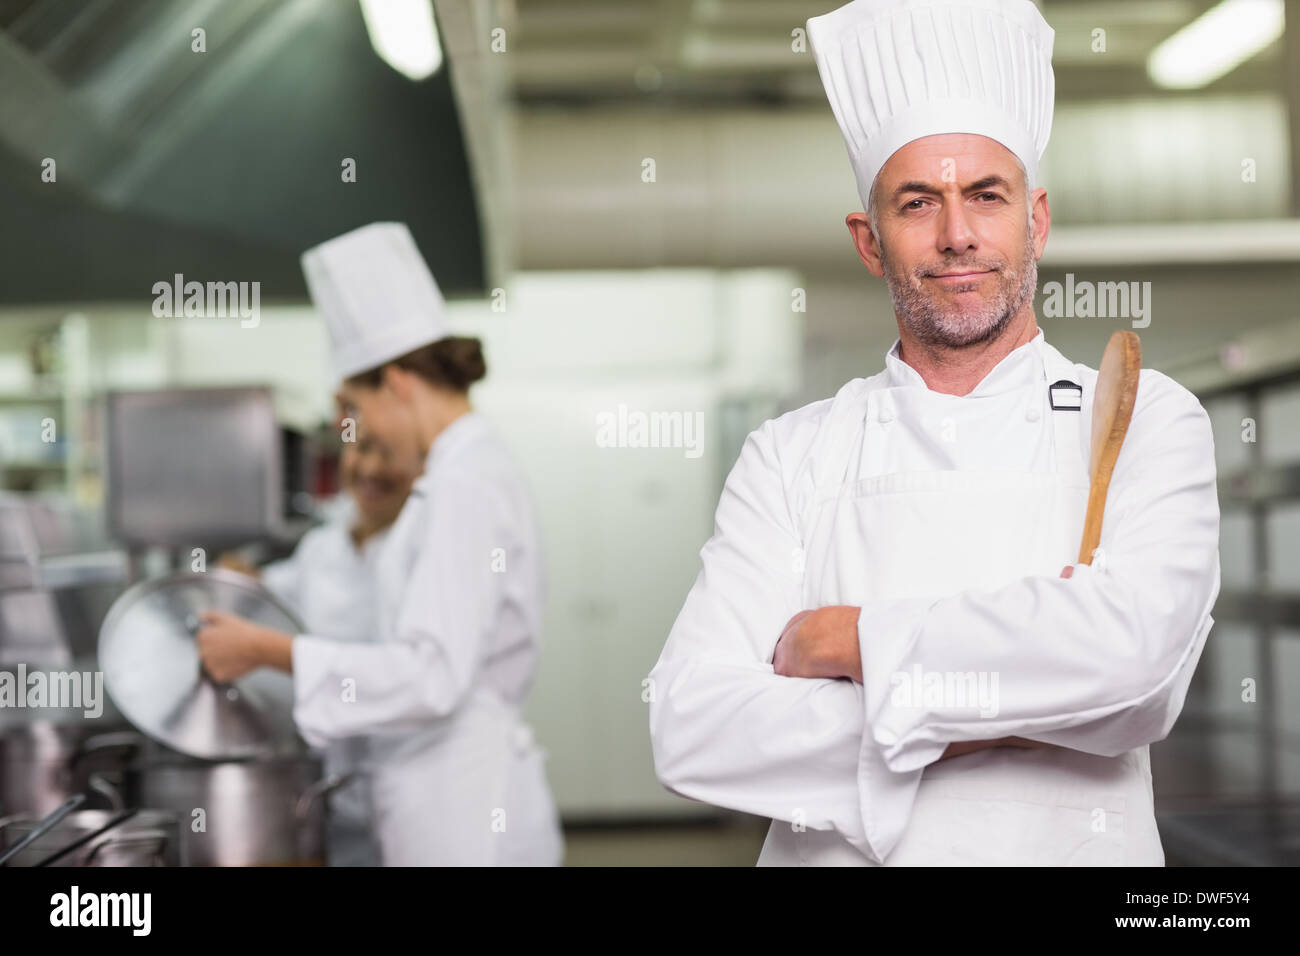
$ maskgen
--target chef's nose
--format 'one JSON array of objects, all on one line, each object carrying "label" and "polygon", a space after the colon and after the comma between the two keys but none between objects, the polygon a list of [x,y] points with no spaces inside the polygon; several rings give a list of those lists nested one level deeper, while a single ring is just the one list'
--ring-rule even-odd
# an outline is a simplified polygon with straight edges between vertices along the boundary
[{"label": "chef's nose", "polygon": [[965,204],[958,198],[955,202],[950,200],[944,203],[938,218],[939,232],[937,239],[938,251],[950,255],[961,255],[977,247],[976,235],[971,225]]}]

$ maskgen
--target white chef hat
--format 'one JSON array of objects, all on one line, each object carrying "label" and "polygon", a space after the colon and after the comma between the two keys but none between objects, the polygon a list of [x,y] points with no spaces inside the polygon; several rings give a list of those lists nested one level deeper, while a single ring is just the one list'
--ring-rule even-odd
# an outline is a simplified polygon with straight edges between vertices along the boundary
[{"label": "white chef hat", "polygon": [[308,250],[300,258],[311,299],[324,318],[330,335],[335,372],[343,379],[374,368],[450,334],[444,300],[407,226],[401,223],[375,223],[357,229]]},{"label": "white chef hat", "polygon": [[894,152],[913,140],[940,133],[978,133],[1001,143],[1023,162],[1031,186],[1036,185],[1037,167],[1048,141],[1053,116],[1054,82],[1051,60],[1054,32],[1030,0],[855,0],[834,11],[807,21],[808,34],[822,81],[848,149],[865,209],[876,174]]}]

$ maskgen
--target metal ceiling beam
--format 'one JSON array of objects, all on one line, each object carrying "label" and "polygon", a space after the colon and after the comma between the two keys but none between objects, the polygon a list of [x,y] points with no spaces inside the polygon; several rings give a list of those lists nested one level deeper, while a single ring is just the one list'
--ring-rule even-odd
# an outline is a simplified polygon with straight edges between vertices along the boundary
[{"label": "metal ceiling beam", "polygon": [[[519,38],[507,6],[496,0],[434,0],[442,46],[448,67],[478,207],[486,289],[500,287],[514,268],[512,169],[510,164],[509,85],[506,65],[516,54],[514,45]],[[494,29],[504,29],[506,53],[492,51]]]},{"label": "metal ceiling beam", "polygon": [[1290,215],[1300,219],[1300,0],[1287,0],[1285,11],[1286,29],[1282,40],[1283,52],[1283,81],[1288,113],[1290,169]]}]

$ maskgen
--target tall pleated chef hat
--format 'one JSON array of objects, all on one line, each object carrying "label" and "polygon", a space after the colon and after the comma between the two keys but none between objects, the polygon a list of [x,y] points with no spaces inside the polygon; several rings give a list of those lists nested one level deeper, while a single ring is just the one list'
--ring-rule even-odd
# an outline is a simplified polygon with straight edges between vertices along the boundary
[{"label": "tall pleated chef hat", "polygon": [[307,250],[300,260],[312,301],[324,318],[331,338],[333,363],[341,380],[374,368],[450,334],[444,300],[407,226],[401,223],[375,223],[357,229]]},{"label": "tall pleated chef hat", "polygon": [[865,210],[874,179],[891,155],[909,142],[940,133],[978,133],[1002,144],[1024,163],[1031,188],[1036,185],[1038,163],[1047,145],[1053,116],[1054,78],[1051,61],[1054,32],[1030,0],[856,0],[807,22],[809,39],[828,99],[847,145]]}]

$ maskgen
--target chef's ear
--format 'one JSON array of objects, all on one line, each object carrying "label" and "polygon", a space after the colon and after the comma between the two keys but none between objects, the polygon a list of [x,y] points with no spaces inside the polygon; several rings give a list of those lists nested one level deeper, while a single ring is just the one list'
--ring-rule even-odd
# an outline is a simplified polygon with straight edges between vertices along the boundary
[{"label": "chef's ear", "polygon": [[879,243],[871,227],[870,221],[866,213],[854,212],[846,216],[846,222],[859,256],[870,272],[877,277],[883,277],[884,269],[880,254]]},{"label": "chef's ear", "polygon": [[412,399],[415,374],[407,369],[403,369],[395,363],[389,363],[383,367],[381,387],[390,390],[396,397],[405,402]]},{"label": "chef's ear", "polygon": [[1051,214],[1046,189],[1039,187],[1031,192],[1031,220],[1036,259],[1041,259],[1050,230]]}]

